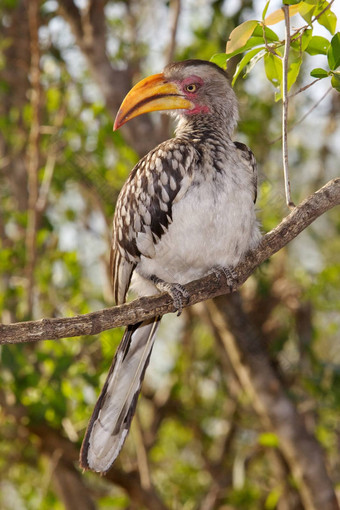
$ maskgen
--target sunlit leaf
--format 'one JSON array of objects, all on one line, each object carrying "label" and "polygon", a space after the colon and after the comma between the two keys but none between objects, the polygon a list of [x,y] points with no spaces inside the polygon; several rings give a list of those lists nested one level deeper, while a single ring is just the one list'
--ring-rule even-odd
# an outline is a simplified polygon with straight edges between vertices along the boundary
[{"label": "sunlit leaf", "polygon": [[305,51],[311,40],[313,32],[313,29],[306,29],[301,35],[301,36],[291,42],[291,47],[294,48],[299,51]]},{"label": "sunlit leaf", "polygon": [[245,45],[253,33],[255,28],[258,24],[258,21],[254,20],[248,20],[235,28],[231,33],[228,41],[226,47],[226,53],[229,54],[234,52]]},{"label": "sunlit leaf", "polygon": [[[264,55],[266,51],[264,47],[260,47],[252,50],[246,53],[237,66],[233,77],[232,84],[233,85],[234,85],[237,79],[240,74],[246,67],[251,65],[251,68],[255,65],[257,61],[261,59]],[[249,71],[248,67],[245,74]]]},{"label": "sunlit leaf", "polygon": [[[226,59],[228,60],[234,56],[242,53],[257,46],[265,45],[265,42],[269,43],[278,41],[279,39],[278,35],[274,31],[267,27],[259,23],[255,28],[252,35],[242,47],[240,47],[231,53],[227,53]],[[218,61],[223,62],[223,58],[218,56]],[[217,55],[222,55],[221,53]]]},{"label": "sunlit leaf", "polygon": [[310,41],[306,49],[306,52],[311,55],[324,54],[326,55],[329,47],[330,46],[330,42],[324,37],[318,36],[313,36]]},{"label": "sunlit leaf", "polygon": [[226,53],[217,53],[219,54],[215,54],[211,57],[210,61],[214,63],[223,69],[226,69],[226,65],[227,57]]},{"label": "sunlit leaf", "polygon": [[300,6],[299,13],[305,21],[309,24],[310,24],[313,16],[316,9],[316,5],[309,5],[311,4],[305,2],[301,2]]},{"label": "sunlit leaf", "polygon": [[272,42],[279,41],[279,38],[277,34],[271,29],[262,23],[259,23],[255,29],[252,36],[253,37],[257,36],[258,37],[265,37],[265,38],[267,42]]},{"label": "sunlit leaf", "polygon": [[296,81],[299,74],[300,69],[302,61],[302,58],[300,54],[296,52],[291,52],[287,76],[287,87],[288,91],[289,91],[291,87]]},{"label": "sunlit leaf", "polygon": [[234,56],[242,53],[257,46],[263,45],[264,41],[263,37],[256,37],[252,36],[243,47],[240,48],[232,53],[228,54],[226,54],[226,59],[228,60]]},{"label": "sunlit leaf", "polygon": [[340,64],[340,33],[338,32],[339,33],[335,34],[331,41],[327,54],[328,63],[331,70],[334,70],[338,68]]},{"label": "sunlit leaf", "polygon": [[336,15],[329,9],[322,13],[321,16],[317,19],[318,23],[326,28],[332,35],[334,34],[336,29],[337,19]]},{"label": "sunlit leaf", "polygon": [[282,59],[275,55],[271,53],[267,53],[264,57],[264,63],[266,75],[268,79],[275,87],[279,87],[281,85],[282,77]]},{"label": "sunlit leaf", "polygon": [[[265,18],[264,23],[267,25],[273,25],[279,23],[279,22],[284,20],[284,13],[282,9],[283,8],[280,8],[275,11]],[[289,8],[289,16],[291,17],[299,12],[300,5],[298,4],[296,5],[291,5]]]},{"label": "sunlit leaf", "polygon": [[262,16],[262,20],[264,20],[266,16],[267,11],[270,3],[270,0],[268,0],[266,3],[264,10],[263,8]]},{"label": "sunlit leaf", "polygon": [[283,4],[286,5],[295,5],[301,3],[301,0],[283,0]]}]

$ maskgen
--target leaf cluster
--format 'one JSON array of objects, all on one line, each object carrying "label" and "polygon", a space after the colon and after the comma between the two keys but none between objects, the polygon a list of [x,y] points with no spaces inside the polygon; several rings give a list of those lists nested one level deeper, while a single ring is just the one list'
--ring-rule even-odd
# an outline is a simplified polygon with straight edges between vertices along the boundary
[{"label": "leaf cluster", "polygon": [[[339,92],[339,73],[338,68],[340,64],[340,33],[335,33],[337,20],[336,16],[331,9],[331,4],[325,0],[310,0],[299,2],[290,2],[289,16],[299,15],[306,24],[294,29],[290,36],[290,44],[289,63],[287,80],[288,84],[288,92],[297,81],[305,54],[312,55],[327,55],[328,69],[315,68],[311,72],[311,76],[320,79],[331,77],[331,86]],[[247,20],[235,28],[230,34],[225,53],[216,54],[210,59],[222,67],[227,67],[229,60],[238,55],[245,54],[239,62],[233,75],[232,84],[234,84],[242,72],[244,77],[252,70],[256,63],[263,59],[265,71],[267,78],[280,92],[276,94],[276,101],[282,97],[283,70],[283,54],[285,43],[274,30],[268,27],[277,24],[284,20],[283,10],[279,9],[268,15],[267,14],[270,2],[268,0],[262,14],[262,20]],[[317,35],[313,35],[314,27],[316,23],[326,28],[332,36],[331,40]]]}]

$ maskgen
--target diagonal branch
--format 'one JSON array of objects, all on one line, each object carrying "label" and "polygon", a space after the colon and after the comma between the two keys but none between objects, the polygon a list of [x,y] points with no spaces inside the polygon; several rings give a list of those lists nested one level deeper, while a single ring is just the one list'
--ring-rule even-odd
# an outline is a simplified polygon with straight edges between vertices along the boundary
[{"label": "diagonal branch", "polygon": [[[172,300],[167,293],[155,296],[141,298],[130,303],[82,315],[66,318],[41,319],[41,320],[10,324],[0,324],[0,344],[31,342],[50,339],[96,334],[109,329],[138,322],[156,316],[175,311]],[[250,252],[244,261],[236,268],[239,284],[243,284],[259,265],[286,245],[325,212],[340,204],[340,178],[335,178],[305,200],[297,207],[274,229],[265,235],[257,249]],[[187,306],[231,292],[226,283],[220,281],[212,274],[190,283],[185,286],[190,295]]]}]

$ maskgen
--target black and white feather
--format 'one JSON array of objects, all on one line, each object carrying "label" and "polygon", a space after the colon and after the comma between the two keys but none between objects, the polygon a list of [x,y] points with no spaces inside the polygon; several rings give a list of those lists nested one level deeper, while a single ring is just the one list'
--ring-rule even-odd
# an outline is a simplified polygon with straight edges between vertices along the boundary
[{"label": "black and white feather", "polygon": [[[231,135],[237,120],[237,102],[225,74],[213,64],[197,61],[188,61],[166,67],[163,75],[179,80],[190,74],[200,75],[207,84],[206,99],[211,109],[212,115],[180,115],[175,137],[161,144],[142,159],[132,171],[119,196],[114,219],[111,258],[111,266],[114,296],[117,304],[124,303],[128,289],[132,287],[141,296],[157,293],[157,281],[183,285],[208,273],[215,267],[233,268],[248,250],[256,246],[261,237],[255,215],[254,204],[256,199],[257,177],[256,162],[252,153],[244,144],[231,141]],[[121,449],[129,430],[144,376],[150,357],[160,317],[153,320],[128,327],[119,346],[106,381],[87,429],[81,452],[81,466],[105,473],[111,466]]]}]

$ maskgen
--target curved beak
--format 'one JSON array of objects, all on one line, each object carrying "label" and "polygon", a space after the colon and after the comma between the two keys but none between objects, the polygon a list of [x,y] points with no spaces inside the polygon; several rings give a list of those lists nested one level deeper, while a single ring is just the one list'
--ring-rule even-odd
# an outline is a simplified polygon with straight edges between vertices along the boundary
[{"label": "curved beak", "polygon": [[166,80],[163,73],[160,73],[143,79],[132,88],[123,101],[118,112],[115,120],[113,129],[115,130],[119,128],[128,121],[144,113],[155,111],[181,109],[192,109],[195,105],[185,98],[175,83]]}]

